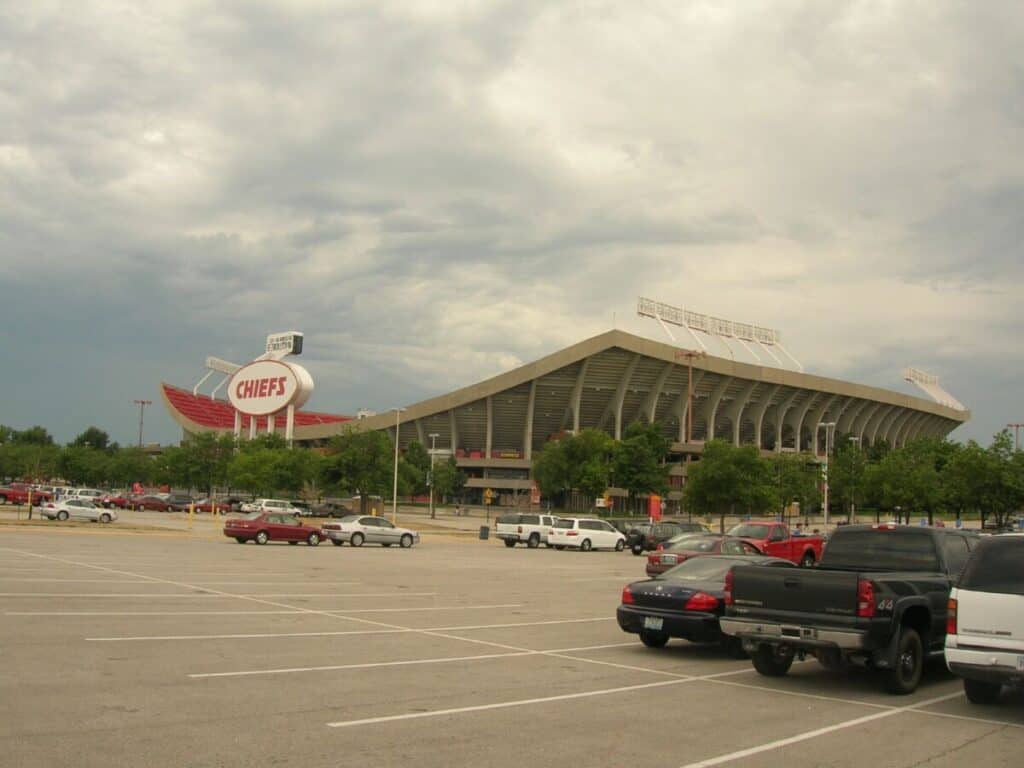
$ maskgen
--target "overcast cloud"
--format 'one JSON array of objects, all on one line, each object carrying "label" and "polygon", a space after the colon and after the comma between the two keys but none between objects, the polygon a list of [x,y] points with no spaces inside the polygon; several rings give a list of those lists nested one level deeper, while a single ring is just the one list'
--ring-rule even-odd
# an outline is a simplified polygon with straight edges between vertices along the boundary
[{"label": "overcast cloud", "polygon": [[759,2],[317,2],[16,2],[0,0],[0,312],[4,370],[0,422],[23,428],[39,422],[65,442],[93,423],[124,443],[136,440],[136,397],[156,401],[146,418],[146,439],[170,442],[180,435],[159,401],[159,381],[192,386],[208,353],[243,362],[259,353],[266,332],[294,329],[306,332],[304,363],[318,382],[312,409],[345,413],[405,404],[468,384],[617,326],[662,339],[658,325],[634,317],[637,295],[782,329],[786,345],[808,371],[909,392],[899,373],[909,363],[932,371],[974,414],[954,438],[987,440],[1008,421],[1024,421],[1020,394],[1024,223],[1024,10],[1018,2],[845,2],[766,0]]}]

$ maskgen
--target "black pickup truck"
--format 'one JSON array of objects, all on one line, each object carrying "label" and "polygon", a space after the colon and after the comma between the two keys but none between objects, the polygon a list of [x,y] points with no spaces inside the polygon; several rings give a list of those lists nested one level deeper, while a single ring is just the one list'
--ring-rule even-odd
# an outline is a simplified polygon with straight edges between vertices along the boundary
[{"label": "black pickup truck", "polygon": [[883,524],[843,526],[833,534],[817,567],[810,569],[733,568],[726,584],[726,616],[721,619],[722,632],[739,637],[759,674],[770,676],[786,675],[795,657],[814,656],[826,669],[852,662],[884,671],[887,691],[898,694],[912,693],[919,685],[925,657],[943,653],[948,593],[979,537],[959,530]]}]

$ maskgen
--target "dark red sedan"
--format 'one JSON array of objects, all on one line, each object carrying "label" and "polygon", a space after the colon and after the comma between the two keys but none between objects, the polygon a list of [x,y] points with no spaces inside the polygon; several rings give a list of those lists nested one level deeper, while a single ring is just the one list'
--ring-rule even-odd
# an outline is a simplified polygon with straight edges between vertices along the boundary
[{"label": "dark red sedan", "polygon": [[130,499],[130,507],[137,510],[144,510],[164,512],[173,511],[174,508],[165,497],[150,495],[143,495]]},{"label": "dark red sedan", "polygon": [[319,528],[303,525],[296,516],[286,514],[263,512],[254,512],[243,516],[230,518],[225,522],[224,535],[235,540],[242,545],[251,539],[260,545],[273,541],[285,541],[293,545],[303,541],[312,546],[317,546],[323,537],[323,533]]},{"label": "dark red sedan", "polygon": [[754,545],[740,538],[719,534],[688,536],[677,543],[651,553],[647,557],[646,574],[651,577],[659,575],[691,558],[707,555],[742,555],[759,556],[763,553]]}]

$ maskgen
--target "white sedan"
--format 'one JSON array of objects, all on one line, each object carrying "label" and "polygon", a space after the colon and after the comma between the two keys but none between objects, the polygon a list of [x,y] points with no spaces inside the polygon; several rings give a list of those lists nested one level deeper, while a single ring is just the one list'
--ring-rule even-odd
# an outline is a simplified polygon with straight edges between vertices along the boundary
[{"label": "white sedan", "polygon": [[41,509],[43,516],[51,520],[55,519],[62,521],[72,518],[104,523],[112,522],[118,518],[116,511],[99,507],[90,500],[82,498],[70,498],[62,501],[51,503]]},{"label": "white sedan", "polygon": [[325,536],[331,540],[334,545],[341,546],[345,541],[355,548],[367,543],[378,543],[385,547],[390,547],[393,543],[407,549],[420,541],[419,534],[412,530],[395,526],[383,517],[358,515],[348,515],[337,521],[324,523],[321,528]]},{"label": "white sedan", "polygon": [[556,549],[577,548],[582,551],[605,548],[620,551],[624,549],[626,536],[604,520],[588,518],[563,518],[555,521],[548,533],[548,543]]}]

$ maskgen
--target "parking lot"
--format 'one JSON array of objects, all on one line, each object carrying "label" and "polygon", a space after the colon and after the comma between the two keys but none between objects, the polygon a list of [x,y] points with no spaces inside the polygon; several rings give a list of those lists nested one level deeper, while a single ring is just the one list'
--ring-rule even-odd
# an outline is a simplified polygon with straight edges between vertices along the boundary
[{"label": "parking lot", "polygon": [[0,766],[251,766],[256,765],[577,766],[1018,766],[1024,753],[1024,700],[1010,695],[996,708],[968,705],[959,682],[934,664],[917,694],[904,698],[886,696],[869,673],[829,673],[814,662],[797,663],[788,677],[768,680],[714,648],[673,641],[663,650],[648,649],[618,629],[614,616],[623,584],[642,578],[644,561],[627,553],[507,549],[498,542],[429,535],[414,549],[245,545],[212,536],[126,534],[114,526],[85,530],[0,530]]}]

